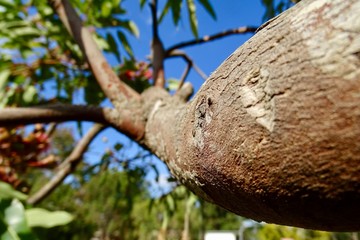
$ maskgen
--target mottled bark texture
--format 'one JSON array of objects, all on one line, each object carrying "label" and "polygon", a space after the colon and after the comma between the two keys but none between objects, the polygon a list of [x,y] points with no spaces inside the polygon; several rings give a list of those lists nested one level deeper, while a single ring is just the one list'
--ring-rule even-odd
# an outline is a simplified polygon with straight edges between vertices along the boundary
[{"label": "mottled bark texture", "polygon": [[215,71],[188,106],[163,94],[150,109],[144,143],[167,163],[173,174],[196,193],[204,198],[240,215],[260,221],[316,229],[339,231],[360,230],[360,0],[306,0],[264,25],[255,36],[238,49]]}]

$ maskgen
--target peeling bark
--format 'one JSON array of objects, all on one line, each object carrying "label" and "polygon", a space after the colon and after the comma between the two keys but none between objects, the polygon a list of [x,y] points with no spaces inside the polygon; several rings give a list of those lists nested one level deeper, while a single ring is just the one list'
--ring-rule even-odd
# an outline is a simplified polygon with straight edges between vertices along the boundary
[{"label": "peeling bark", "polygon": [[162,159],[166,162],[174,175],[197,194],[235,213],[255,220],[314,229],[337,231],[360,231],[360,39],[360,2],[356,0],[341,1],[305,0],[264,25],[256,35],[233,53],[209,78],[189,105],[185,105],[164,94],[155,101],[148,118],[144,143]]}]

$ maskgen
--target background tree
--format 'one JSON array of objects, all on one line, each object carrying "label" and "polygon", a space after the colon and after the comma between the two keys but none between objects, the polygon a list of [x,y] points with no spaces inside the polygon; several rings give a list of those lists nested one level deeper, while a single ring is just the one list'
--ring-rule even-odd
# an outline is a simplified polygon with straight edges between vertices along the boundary
[{"label": "background tree", "polygon": [[[58,167],[53,178],[27,201],[31,204],[38,203],[59,185],[79,164],[89,144],[105,126],[111,126],[141,144],[167,163],[174,176],[201,197],[236,213],[259,220],[312,228],[332,230],[354,230],[360,228],[356,222],[359,211],[359,159],[358,96],[358,28],[356,18],[359,5],[356,1],[303,1],[292,9],[261,26],[254,37],[240,48],[215,71],[191,102],[186,103],[192,93],[190,85],[184,82],[190,68],[197,69],[189,57],[178,49],[235,33],[255,32],[256,27],[246,27],[203,38],[198,37],[195,2],[189,0],[185,2],[190,28],[197,40],[178,44],[165,49],[158,30],[159,23],[170,10],[175,24],[179,23],[182,1],[167,1],[159,18],[157,1],[150,1],[153,37],[151,46],[152,87],[142,83],[138,89],[126,84],[126,78],[143,83],[149,78],[148,64],[135,63],[124,30],[138,36],[138,31],[133,22],[121,18],[125,12],[120,1],[91,2],[90,7],[79,1],[58,1],[1,2],[5,13],[1,17],[3,43],[2,41],[1,84],[2,104],[13,107],[1,109],[0,122],[9,126],[40,122],[89,121],[98,122],[84,136]],[[172,96],[166,90],[165,59],[180,56],[188,65]],[[114,71],[106,60],[101,50],[112,52],[120,60],[114,33],[129,56],[122,66],[132,62],[123,73]],[[76,105],[73,96],[76,89],[84,89],[84,102],[93,106]],[[41,95],[41,90],[55,80],[56,94],[52,96]],[[217,16],[208,1],[198,1],[213,17]],[[102,36],[95,29],[120,27]],[[114,107],[98,106],[106,97]],[[142,7],[147,1],[140,1]]]}]

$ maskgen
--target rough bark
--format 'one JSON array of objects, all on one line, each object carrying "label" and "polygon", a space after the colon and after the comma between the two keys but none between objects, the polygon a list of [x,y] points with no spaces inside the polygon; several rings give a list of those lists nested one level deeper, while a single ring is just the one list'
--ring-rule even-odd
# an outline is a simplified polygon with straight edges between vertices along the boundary
[{"label": "rough bark", "polygon": [[360,2],[356,0],[315,0],[304,0],[293,8],[262,26],[257,34],[237,50],[214,72],[188,106],[153,88],[142,96],[154,100],[147,121],[144,143],[167,163],[173,174],[182,182],[203,198],[240,215],[261,221],[307,228],[337,231],[360,230],[360,19]]}]

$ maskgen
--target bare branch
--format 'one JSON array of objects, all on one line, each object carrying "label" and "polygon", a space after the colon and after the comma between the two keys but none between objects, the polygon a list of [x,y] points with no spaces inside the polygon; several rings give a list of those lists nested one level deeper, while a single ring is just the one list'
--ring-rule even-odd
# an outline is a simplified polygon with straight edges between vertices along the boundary
[{"label": "bare branch", "polygon": [[46,105],[26,108],[22,107],[18,108],[6,108],[0,109],[0,125],[17,125],[37,123],[60,122],[77,120],[78,121],[91,121],[100,123],[109,124],[108,120],[106,118],[106,112],[111,111],[110,109],[104,109],[99,107],[91,106],[79,105],[57,104],[53,104],[49,105]]},{"label": "bare branch", "polygon": [[176,94],[182,87],[191,69],[192,65],[192,61],[191,61],[188,59],[186,59],[187,63],[186,67],[180,79],[180,82],[178,88],[175,93]]},{"label": "bare branch", "polygon": [[141,119],[137,117],[136,112],[127,109],[123,109],[115,110],[117,109],[104,108],[93,106],[78,105],[58,104],[51,104],[53,105],[48,105],[25,108],[6,108],[0,109],[0,125],[5,126],[10,126],[26,124],[55,122],[74,121],[89,121],[99,123],[106,125],[110,125],[122,133],[137,141],[142,138],[144,134],[144,124]]},{"label": "bare branch", "polygon": [[131,99],[140,99],[140,95],[135,91],[122,82],[112,69],[102,53],[94,41],[92,36],[88,29],[82,25],[82,21],[74,9],[68,1],[69,0],[51,0],[50,3],[57,13],[65,26],[80,47],[89,65],[99,84],[106,95],[116,107],[121,103]]},{"label": "bare branch", "polygon": [[174,50],[190,46],[204,43],[216,40],[225,37],[232,35],[237,34],[254,33],[257,29],[257,27],[239,27],[241,28],[232,29],[224,31],[223,32],[212,35],[208,35],[198,39],[193,40],[180,43],[173,46],[166,50],[166,55],[168,55]]},{"label": "bare branch", "polygon": [[97,136],[97,134],[105,128],[105,126],[99,124],[95,124],[83,138],[79,141],[77,145],[71,153],[62,163],[58,168],[57,172],[53,178],[38,191],[34,194],[28,198],[27,203],[34,205],[37,204],[45,198],[58,186],[59,186],[66,177],[75,170],[77,165],[81,162],[83,154],[87,149],[92,140]]},{"label": "bare branch", "polygon": [[191,63],[191,65],[194,69],[200,76],[201,77],[205,80],[209,77],[193,62],[193,61],[185,52],[177,50],[173,50],[167,57],[167,58],[176,57],[182,57],[187,63]]},{"label": "bare branch", "polygon": [[57,123],[53,122],[52,122],[50,123],[49,123],[47,127],[46,134],[48,136],[52,136],[52,135],[55,131],[57,127]]},{"label": "bare branch", "polygon": [[152,22],[153,36],[151,48],[152,54],[152,59],[153,75],[154,85],[158,87],[164,88],[165,84],[164,62],[165,56],[166,56],[164,47],[162,42],[159,36],[158,30],[157,9],[157,0],[152,0],[152,1],[149,5],[151,10],[152,18]]}]

